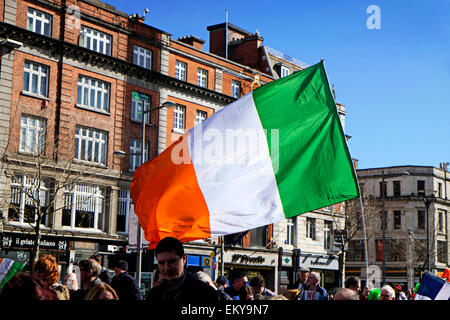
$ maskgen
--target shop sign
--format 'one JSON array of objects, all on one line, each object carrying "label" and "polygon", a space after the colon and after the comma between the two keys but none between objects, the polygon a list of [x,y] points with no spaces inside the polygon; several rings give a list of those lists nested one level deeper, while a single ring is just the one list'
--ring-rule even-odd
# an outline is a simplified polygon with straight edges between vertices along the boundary
[{"label": "shop sign", "polygon": [[315,269],[319,269],[338,270],[339,266],[337,257],[333,256],[329,256],[315,255],[310,254],[302,256],[301,259],[300,267],[307,267]]},{"label": "shop sign", "polygon": [[233,254],[232,257],[232,263],[242,263],[240,264],[250,263],[261,264],[265,262],[265,258],[262,256],[253,257],[243,254]]},{"label": "shop sign", "polygon": [[[1,246],[3,249],[16,248],[31,248],[34,246],[35,242],[33,235],[23,235],[3,234],[1,241]],[[68,241],[56,238],[42,236],[39,244],[40,248],[45,249],[62,251],[66,251],[68,248]]]},{"label": "shop sign", "polygon": [[283,256],[282,261],[282,266],[290,267],[294,266],[292,264],[292,257]]}]

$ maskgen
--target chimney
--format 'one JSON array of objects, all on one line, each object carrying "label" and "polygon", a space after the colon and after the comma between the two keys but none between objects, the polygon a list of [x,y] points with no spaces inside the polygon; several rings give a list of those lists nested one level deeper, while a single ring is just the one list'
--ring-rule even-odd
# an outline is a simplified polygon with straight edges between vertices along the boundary
[{"label": "chimney", "polygon": [[191,36],[187,36],[176,39],[179,41],[187,44],[194,47],[195,48],[201,50],[203,50],[203,43],[204,45],[205,41],[193,35],[189,35]]}]

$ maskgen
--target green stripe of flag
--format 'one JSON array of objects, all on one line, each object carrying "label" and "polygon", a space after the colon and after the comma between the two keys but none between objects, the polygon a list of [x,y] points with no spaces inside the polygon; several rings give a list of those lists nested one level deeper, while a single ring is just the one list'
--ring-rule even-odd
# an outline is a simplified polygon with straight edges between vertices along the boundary
[{"label": "green stripe of flag", "polygon": [[5,276],[1,282],[0,285],[0,289],[2,289],[7,282],[16,274],[23,269],[24,265],[20,263],[16,262],[14,262],[9,268]]},{"label": "green stripe of flag", "polygon": [[253,96],[262,127],[270,132],[278,128],[279,139],[275,139],[279,145],[279,149],[275,146],[269,134],[267,140],[272,159],[278,159],[278,163],[273,165],[276,180],[285,215],[287,218],[360,196],[353,166],[333,96],[330,89],[323,63],[323,61],[313,66],[276,81],[267,84],[253,92]]}]

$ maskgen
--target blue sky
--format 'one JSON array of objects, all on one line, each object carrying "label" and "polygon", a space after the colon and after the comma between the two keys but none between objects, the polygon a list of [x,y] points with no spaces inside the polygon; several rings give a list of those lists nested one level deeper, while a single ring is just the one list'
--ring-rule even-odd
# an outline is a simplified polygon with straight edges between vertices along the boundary
[{"label": "blue sky", "polygon": [[[225,22],[225,9],[229,10],[229,22],[251,32],[258,30],[264,38],[264,44],[313,65],[323,58],[330,82],[335,85],[337,100],[347,107],[346,133],[352,136],[349,145],[351,156],[359,160],[359,168],[405,165],[424,165],[438,167],[440,162],[450,162],[450,0],[394,0],[352,1],[348,0],[274,1],[233,0],[221,2],[199,0],[193,1],[156,0],[150,1],[111,0],[104,1],[129,14],[140,13],[149,8],[145,23],[172,34],[173,38],[189,35],[195,35],[206,41],[204,48],[209,49],[209,35],[206,26]],[[365,12],[370,5],[377,5],[380,10],[381,29],[368,29],[366,22],[372,14]]]}]

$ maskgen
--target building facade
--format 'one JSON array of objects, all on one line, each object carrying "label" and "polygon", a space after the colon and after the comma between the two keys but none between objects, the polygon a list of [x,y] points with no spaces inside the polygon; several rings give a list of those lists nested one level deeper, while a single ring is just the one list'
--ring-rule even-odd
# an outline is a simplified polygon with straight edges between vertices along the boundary
[{"label": "building facade", "polygon": [[[382,202],[382,179],[385,185],[384,204],[386,221],[384,242],[385,250],[385,278],[387,284],[401,283],[411,288],[419,281],[422,272],[427,269],[428,255],[430,260],[429,270],[438,275],[449,266],[449,238],[448,214],[450,207],[449,191],[450,186],[449,175],[444,165],[439,168],[428,166],[401,166],[381,168],[361,169],[357,171],[363,197],[373,199],[373,208],[367,208],[367,220],[366,224],[368,244],[369,268],[374,265],[378,275],[376,281],[381,281],[383,267]],[[358,233],[354,238],[350,240],[346,262],[346,276],[365,274],[363,242],[362,234]]]}]

